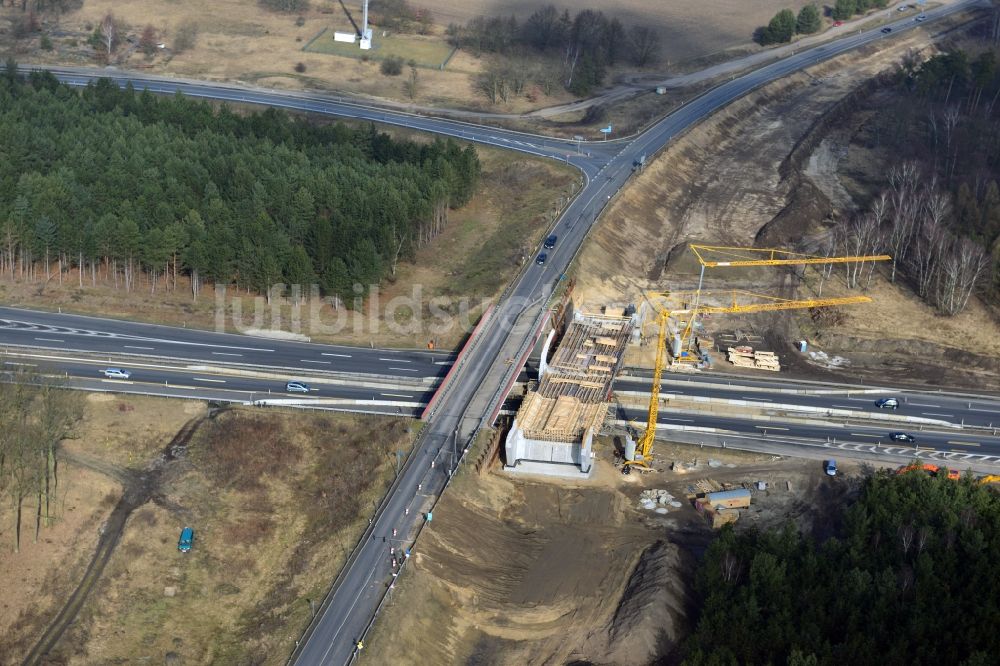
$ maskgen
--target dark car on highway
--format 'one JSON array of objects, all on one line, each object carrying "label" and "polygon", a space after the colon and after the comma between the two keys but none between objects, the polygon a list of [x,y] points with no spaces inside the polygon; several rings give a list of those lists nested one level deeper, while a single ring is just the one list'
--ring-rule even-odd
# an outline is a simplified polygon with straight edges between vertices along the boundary
[{"label": "dark car on highway", "polygon": [[547,259],[547,254],[543,252],[538,255],[536,259],[536,264],[541,265],[545,264],[545,263]]},{"label": "dark car on highway", "polygon": [[876,401],[876,406],[881,409],[891,409],[896,410],[899,406],[899,400],[896,398],[889,397],[891,398],[883,398]]},{"label": "dark car on highway", "polygon": [[557,235],[549,235],[545,240],[543,246],[546,249],[554,249],[558,238]]},{"label": "dark car on highway", "polygon": [[892,28],[887,26],[887,27],[882,28],[881,31],[883,34],[887,34],[892,32]]},{"label": "dark car on highway", "polygon": [[900,432],[893,432],[889,434],[889,439],[902,442],[913,443],[917,440],[915,437],[909,434]]}]

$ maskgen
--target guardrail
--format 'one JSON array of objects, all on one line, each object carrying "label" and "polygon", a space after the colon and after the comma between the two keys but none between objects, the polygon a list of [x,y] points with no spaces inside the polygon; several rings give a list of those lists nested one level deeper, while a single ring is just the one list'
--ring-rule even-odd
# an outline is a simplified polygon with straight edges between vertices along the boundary
[{"label": "guardrail", "polygon": [[478,343],[478,337],[490,321],[495,310],[495,304],[491,304],[484,313],[459,352],[455,360],[421,415],[420,420],[427,421],[432,417],[437,403],[440,398],[447,394],[450,388],[449,383],[457,369],[464,365],[466,353],[472,351]]}]

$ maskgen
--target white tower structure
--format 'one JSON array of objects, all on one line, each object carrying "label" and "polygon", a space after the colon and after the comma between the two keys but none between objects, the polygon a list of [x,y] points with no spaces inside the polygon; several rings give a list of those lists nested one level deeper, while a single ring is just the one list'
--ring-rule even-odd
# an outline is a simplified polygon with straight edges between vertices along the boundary
[{"label": "white tower structure", "polygon": [[362,32],[360,42],[360,48],[363,50],[367,50],[371,48],[371,43],[372,31],[368,24],[368,10],[369,0],[363,0]]}]

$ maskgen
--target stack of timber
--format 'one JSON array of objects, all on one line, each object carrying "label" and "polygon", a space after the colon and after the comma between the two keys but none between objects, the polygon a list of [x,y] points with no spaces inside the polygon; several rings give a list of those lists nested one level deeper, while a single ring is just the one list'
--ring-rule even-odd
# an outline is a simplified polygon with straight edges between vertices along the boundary
[{"label": "stack of timber", "polygon": [[727,359],[735,366],[740,367],[762,369],[776,372],[780,370],[780,363],[778,357],[773,352],[763,351],[755,351],[749,346],[727,347]]}]

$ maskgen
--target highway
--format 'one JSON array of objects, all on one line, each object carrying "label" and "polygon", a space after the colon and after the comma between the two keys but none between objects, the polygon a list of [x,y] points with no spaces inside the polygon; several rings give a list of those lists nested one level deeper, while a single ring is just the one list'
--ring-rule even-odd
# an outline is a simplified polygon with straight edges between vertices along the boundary
[{"label": "highway", "polygon": [[85,316],[0,307],[0,346],[113,355],[117,358],[131,356],[137,359],[154,357],[176,361],[241,364],[256,367],[286,368],[293,374],[301,370],[408,377],[416,379],[441,376],[447,372],[454,355],[450,352],[378,349],[323,345],[132,322]]},{"label": "highway", "polygon": [[[293,658],[297,664],[343,664],[350,661],[391,581],[391,549],[406,547],[426,518],[426,512],[449,479],[451,467],[478,428],[490,425],[544,321],[547,297],[563,275],[599,214],[630,177],[633,163],[642,155],[650,158],[674,138],[715,111],[757,87],[850,50],[888,38],[875,29],[802,51],[719,86],[693,99],[634,139],[589,144],[578,154],[575,143],[459,122],[377,109],[327,96],[272,91],[232,85],[178,81],[116,71],[57,68],[52,70],[62,81],[81,86],[99,76],[112,76],[117,82],[168,94],[179,90],[189,96],[250,103],[393,124],[563,160],[582,169],[586,185],[553,226],[560,242],[544,265],[529,264],[497,304],[495,314],[474,340],[437,405],[402,473],[398,476],[365,537],[350,558]],[[270,355],[286,345],[238,337],[234,346],[253,347],[252,354]],[[925,12],[930,21],[977,4],[976,0],[961,1]],[[288,358],[322,360],[322,352],[312,357],[296,344]],[[909,16],[893,24],[896,34],[916,25]],[[196,340],[201,360],[222,349],[204,347]],[[58,339],[58,331],[38,336]],[[223,353],[252,353],[238,348]]]},{"label": "highway", "polygon": [[[661,413],[658,417],[658,431],[673,439],[678,432],[689,436],[685,440],[697,443],[700,439],[713,446],[726,441],[734,448],[739,448],[738,440],[758,440],[846,451],[863,451],[893,457],[898,461],[921,457],[949,463],[956,466],[1000,463],[1000,436],[982,432],[964,432],[958,429],[905,427],[896,425],[874,426],[865,423],[839,424],[816,421],[772,418],[766,421],[703,414]],[[645,422],[646,410],[634,408],[619,408],[617,416],[621,423]],[[891,432],[903,432],[914,437],[915,441],[911,443],[893,441],[888,437]]]},{"label": "highway", "polygon": [[[743,402],[752,403],[763,408],[775,409],[777,405],[810,410],[834,410],[849,411],[880,418],[915,418],[947,422],[958,426],[987,428],[1000,427],[1000,401],[984,396],[954,396],[935,392],[866,387],[820,388],[814,385],[796,384],[787,380],[767,381],[703,374],[677,378],[668,376],[662,380],[661,396],[676,403],[694,399]],[[629,392],[643,394],[643,399],[647,399],[651,380],[641,377],[618,377],[613,388],[620,395]],[[900,403],[898,410],[880,409],[875,402],[882,397],[896,397]]]}]

